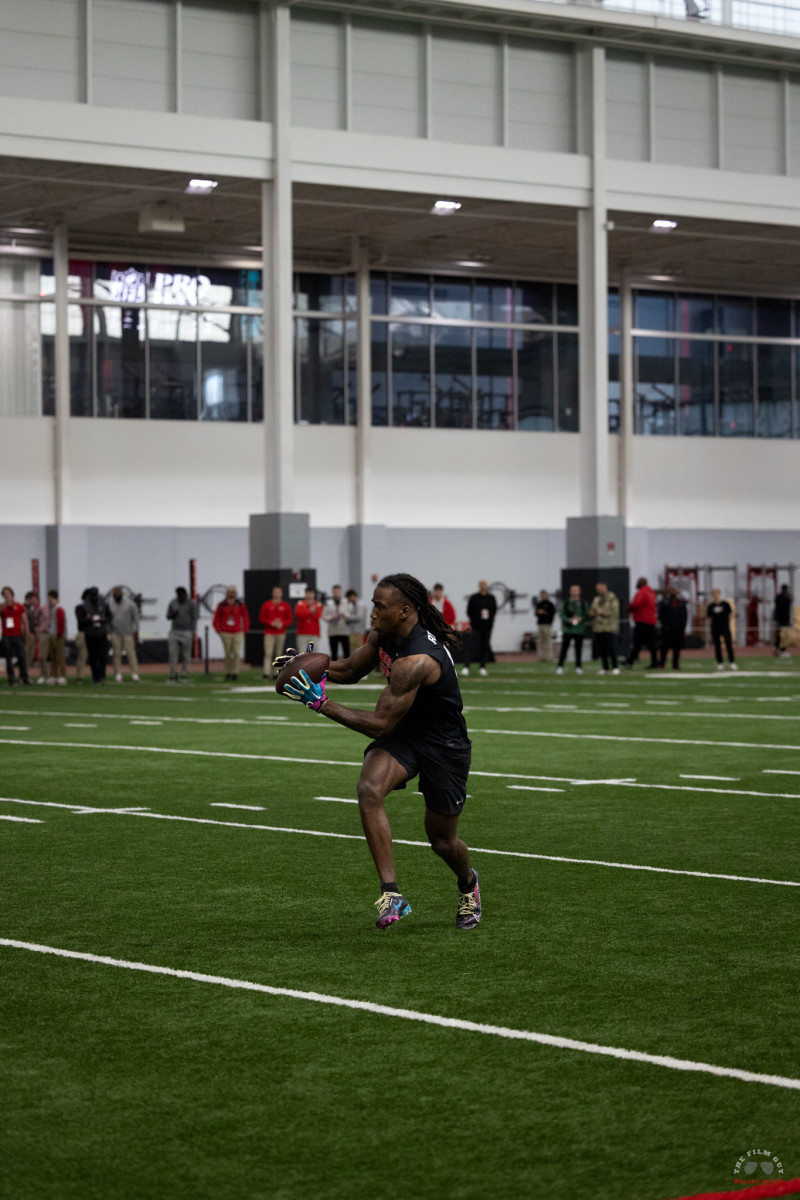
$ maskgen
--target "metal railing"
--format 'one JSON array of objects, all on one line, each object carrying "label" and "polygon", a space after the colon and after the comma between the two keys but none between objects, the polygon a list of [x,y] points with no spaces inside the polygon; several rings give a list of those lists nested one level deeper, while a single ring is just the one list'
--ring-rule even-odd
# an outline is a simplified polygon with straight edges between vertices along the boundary
[{"label": "metal railing", "polygon": [[581,4],[591,7],[646,15],[661,16],[759,33],[800,38],[800,0],[779,3],[775,0],[554,0],[558,3]]}]

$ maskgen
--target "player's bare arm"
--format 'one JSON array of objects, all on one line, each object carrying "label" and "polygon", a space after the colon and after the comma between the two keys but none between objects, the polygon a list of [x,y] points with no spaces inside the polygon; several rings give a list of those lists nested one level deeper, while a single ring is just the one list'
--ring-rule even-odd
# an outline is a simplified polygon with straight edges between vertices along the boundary
[{"label": "player's bare arm", "polygon": [[441,673],[441,668],[435,660],[425,655],[415,655],[393,663],[391,680],[379,697],[375,710],[371,713],[348,708],[328,698],[320,711],[330,719],[369,738],[376,738],[391,731],[409,710],[419,688],[435,684]]},{"label": "player's bare arm", "polygon": [[353,684],[368,675],[378,664],[379,660],[377,635],[371,632],[366,643],[353,652],[349,657],[331,662],[327,674],[328,681],[342,684]]}]

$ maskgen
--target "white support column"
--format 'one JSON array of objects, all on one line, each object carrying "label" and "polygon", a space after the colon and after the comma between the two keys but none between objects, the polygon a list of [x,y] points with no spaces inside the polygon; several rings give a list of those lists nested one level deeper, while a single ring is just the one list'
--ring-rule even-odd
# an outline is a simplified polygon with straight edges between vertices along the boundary
[{"label": "white support column", "polygon": [[618,512],[627,525],[629,520],[630,498],[630,474],[632,467],[633,437],[635,420],[633,369],[633,295],[629,271],[624,271],[620,284],[620,424],[618,454]]},{"label": "white support column", "polygon": [[603,48],[592,47],[582,51],[583,93],[587,107],[584,111],[584,135],[592,162],[592,205],[578,213],[578,273],[580,343],[579,358],[581,464],[581,515],[586,516],[611,515],[616,513],[617,497],[609,479],[610,451],[608,424],[607,211],[606,203],[605,105],[605,57]]},{"label": "white support column", "polygon": [[262,258],[265,355],[269,356],[264,373],[264,425],[266,470],[265,489],[265,510],[269,513],[292,512],[294,461],[294,416],[292,298],[292,190],[290,144],[290,12],[288,7],[277,5],[272,9],[271,46],[273,157],[273,180],[262,183],[262,214],[263,244]]},{"label": "white support column", "polygon": [[54,526],[60,526],[66,523],[69,517],[69,471],[68,440],[70,408],[70,375],[68,319],[68,239],[66,226],[60,225],[54,229],[53,252],[55,287],[55,326],[54,349],[55,384],[55,415],[53,440],[54,458]]},{"label": "white support column", "polygon": [[357,296],[357,401],[355,505],[356,524],[362,526],[369,522],[370,502],[369,485],[371,421],[371,314],[370,277],[367,253],[362,246],[359,252],[356,280]]}]

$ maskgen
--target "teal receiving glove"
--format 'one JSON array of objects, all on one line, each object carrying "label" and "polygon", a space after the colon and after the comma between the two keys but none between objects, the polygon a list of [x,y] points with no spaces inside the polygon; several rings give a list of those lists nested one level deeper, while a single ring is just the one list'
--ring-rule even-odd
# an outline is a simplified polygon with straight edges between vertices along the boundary
[{"label": "teal receiving glove", "polygon": [[328,677],[326,672],[319,683],[314,683],[304,670],[300,670],[299,676],[293,676],[291,680],[284,688],[284,694],[295,700],[300,702],[318,712],[320,711],[328,699],[325,692],[325,681]]}]

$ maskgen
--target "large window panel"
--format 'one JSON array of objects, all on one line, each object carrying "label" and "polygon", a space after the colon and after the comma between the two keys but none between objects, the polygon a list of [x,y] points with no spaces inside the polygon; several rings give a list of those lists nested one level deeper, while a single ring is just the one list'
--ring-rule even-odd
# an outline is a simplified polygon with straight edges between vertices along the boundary
[{"label": "large window panel", "polygon": [[554,286],[550,283],[521,283],[516,290],[515,322],[526,324],[554,324]]},{"label": "large window panel", "polygon": [[579,322],[578,317],[578,290],[575,284],[558,283],[556,287],[556,320],[559,325],[568,325],[577,326]]},{"label": "large window panel", "polygon": [[671,293],[645,292],[634,293],[634,305],[633,322],[634,328],[662,332],[672,332],[675,327],[675,298]]},{"label": "large window panel", "polygon": [[636,426],[637,432],[646,435],[673,435],[676,431],[676,417],[675,342],[671,339],[638,337],[634,339],[634,381]]},{"label": "large window panel", "polygon": [[391,423],[396,426],[428,427],[431,422],[430,326],[395,323],[390,326],[391,345],[392,409]]},{"label": "large window panel", "polygon": [[477,428],[509,430],[514,428],[514,331],[495,328],[479,328],[475,330],[476,346]]},{"label": "large window panel", "polygon": [[200,420],[246,421],[248,417],[248,343],[247,328],[250,318],[238,314],[205,312],[199,315],[200,356],[201,360]]},{"label": "large window panel", "polygon": [[[355,287],[355,278],[351,275],[325,275],[309,273],[302,273],[295,276],[295,307],[297,311],[341,313],[345,311],[354,311],[356,306]],[[245,303],[243,300],[233,303]]]},{"label": "large window panel", "polygon": [[262,422],[264,414],[264,356],[263,333],[263,319],[260,314],[249,318],[250,349],[251,353],[250,370],[251,420],[255,422]]},{"label": "large window panel", "polygon": [[[143,418],[146,414],[145,391],[145,347],[146,325],[144,309],[102,306],[94,309],[95,354],[96,366],[97,416],[117,418]],[[80,398],[72,393],[73,414]]]},{"label": "large window panel", "polygon": [[347,405],[347,391],[344,350],[344,322],[340,320],[326,320],[315,318],[298,318],[295,323],[296,353],[296,407],[297,419],[300,424],[325,425],[342,425],[346,423]]},{"label": "large window panel", "polygon": [[478,321],[508,323],[513,321],[515,310],[514,305],[515,291],[514,287],[510,281],[484,281],[480,280],[475,282],[474,295],[474,318]]},{"label": "large window panel", "polygon": [[41,410],[43,416],[54,416],[56,411],[55,390],[55,305],[50,303],[41,303],[40,308],[41,350]]},{"label": "large window panel", "polygon": [[560,332],[557,336],[557,428],[559,432],[579,432],[579,385],[578,334]]},{"label": "large window panel", "polygon": [[430,283],[428,277],[395,273],[390,276],[390,314],[394,316],[413,317],[429,317],[431,313],[430,292]]},{"label": "large window panel", "polygon": [[774,438],[788,438],[792,436],[792,364],[793,350],[790,346],[770,345],[757,346],[758,412],[757,428],[759,437]]},{"label": "large window panel", "polygon": [[437,427],[473,428],[473,396],[472,329],[463,326],[437,327],[433,329],[435,373],[434,383],[435,395],[435,423]]},{"label": "large window panel", "polygon": [[621,348],[620,349],[621,340],[619,334],[611,334],[608,339],[608,429],[611,434],[619,433],[621,422],[621,414],[620,410],[621,400],[620,373],[619,369]]},{"label": "large window panel", "polygon": [[752,298],[736,296],[732,297],[718,296],[717,301],[717,320],[718,332],[725,335],[738,335],[749,336],[753,334],[754,328],[754,303]]},{"label": "large window panel", "polygon": [[719,431],[722,436],[737,437],[753,437],[755,424],[754,399],[753,346],[749,344],[735,343],[720,343],[718,348],[719,374]]},{"label": "large window panel", "polygon": [[389,395],[388,372],[388,325],[384,322],[371,322],[371,420],[373,426],[387,426],[389,422]]},{"label": "large window panel", "polygon": [[758,298],[756,302],[756,334],[761,337],[779,337],[788,338],[792,336],[792,303],[789,299],[774,298]]},{"label": "large window panel", "polygon": [[688,341],[678,341],[679,417],[679,432],[686,436],[715,436],[715,372],[714,368],[715,346],[714,342]]},{"label": "large window panel", "polygon": [[554,334],[520,330],[517,334],[518,356],[518,428],[527,430],[552,431],[556,424],[555,400],[554,347]]},{"label": "large window panel", "polygon": [[433,291],[433,315],[444,320],[470,320],[472,315],[472,287],[469,281],[442,278],[434,280]]},{"label": "large window panel", "polygon": [[689,294],[680,294],[676,297],[675,306],[675,329],[679,332],[707,334],[713,333],[715,329],[714,304],[713,296],[709,295]]},{"label": "large window panel", "polygon": [[198,319],[196,314],[179,310],[151,309],[148,314],[150,382],[150,416],[155,419],[179,420],[183,419],[196,420],[198,415],[197,398],[197,351]]}]

